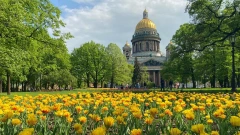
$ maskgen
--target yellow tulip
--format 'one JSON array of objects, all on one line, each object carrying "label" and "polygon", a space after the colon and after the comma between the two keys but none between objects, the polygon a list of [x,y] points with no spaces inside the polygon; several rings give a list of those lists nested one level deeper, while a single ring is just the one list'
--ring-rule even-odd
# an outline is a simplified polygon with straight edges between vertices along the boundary
[{"label": "yellow tulip", "polygon": [[179,135],[183,132],[177,128],[171,128],[170,133],[170,135]]},{"label": "yellow tulip", "polygon": [[236,116],[231,116],[230,121],[231,125],[234,126],[240,126],[240,118]]},{"label": "yellow tulip", "polygon": [[142,130],[140,129],[134,129],[131,131],[131,135],[142,135]]}]

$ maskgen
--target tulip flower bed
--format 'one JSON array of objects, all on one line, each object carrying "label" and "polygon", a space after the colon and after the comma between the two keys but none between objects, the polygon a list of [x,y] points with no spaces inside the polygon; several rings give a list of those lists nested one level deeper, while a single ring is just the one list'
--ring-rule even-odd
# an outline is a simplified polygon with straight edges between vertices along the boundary
[{"label": "tulip flower bed", "polygon": [[14,96],[13,98],[5,97],[0,97],[0,134],[5,135],[73,135],[77,134],[84,135],[159,135],[227,135],[240,135],[240,94],[204,94],[194,93],[154,92],[146,93],[120,92],[116,93],[112,92],[100,93],[102,92],[86,93],[79,92],[63,95],[58,94],[52,95],[46,94],[42,94],[35,96]]}]

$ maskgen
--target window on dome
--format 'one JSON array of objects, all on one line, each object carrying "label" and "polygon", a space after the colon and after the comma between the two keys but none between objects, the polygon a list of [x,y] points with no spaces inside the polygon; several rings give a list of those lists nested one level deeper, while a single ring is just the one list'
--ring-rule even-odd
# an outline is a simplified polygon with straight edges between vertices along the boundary
[{"label": "window on dome", "polygon": [[142,47],[141,42],[139,46],[139,51],[141,51]]},{"label": "window on dome", "polygon": [[149,44],[150,43],[146,42],[146,51],[149,51]]}]

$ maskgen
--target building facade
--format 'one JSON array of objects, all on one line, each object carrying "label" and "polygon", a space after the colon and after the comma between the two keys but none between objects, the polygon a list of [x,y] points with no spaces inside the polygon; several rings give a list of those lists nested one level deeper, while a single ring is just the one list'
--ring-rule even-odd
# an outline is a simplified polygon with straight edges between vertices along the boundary
[{"label": "building facade", "polygon": [[162,55],[161,51],[160,50],[160,43],[161,39],[159,34],[157,31],[156,26],[148,17],[148,11],[145,9],[143,13],[143,18],[136,26],[134,34],[133,34],[131,42],[132,42],[132,47],[127,43],[124,45],[123,50],[123,54],[125,55],[127,59],[130,64],[134,64],[135,57],[137,57],[139,62],[142,66],[146,66],[149,74],[149,81],[153,82],[156,86],[160,86],[161,82],[161,76],[160,71],[162,68],[163,64],[166,60],[166,57]]}]

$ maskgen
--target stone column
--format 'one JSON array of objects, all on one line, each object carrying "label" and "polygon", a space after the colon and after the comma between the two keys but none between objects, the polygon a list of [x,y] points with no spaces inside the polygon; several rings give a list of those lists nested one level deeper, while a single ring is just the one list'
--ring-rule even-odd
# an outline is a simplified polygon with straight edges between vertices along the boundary
[{"label": "stone column", "polygon": [[136,53],[137,43],[136,43],[134,47],[134,53]]},{"label": "stone column", "polygon": [[138,47],[139,43],[137,43],[135,51],[137,54],[138,50]]},{"label": "stone column", "polygon": [[140,44],[139,52],[143,51],[142,50],[143,43]]},{"label": "stone column", "polygon": [[154,44],[152,40],[151,48],[152,46],[152,51],[154,51]]},{"label": "stone column", "polygon": [[153,81],[156,86],[155,75],[155,71],[153,71]]},{"label": "stone column", "polygon": [[135,41],[133,50],[134,54],[136,51],[136,47],[137,43]]},{"label": "stone column", "polygon": [[134,53],[134,48],[135,44],[133,42],[132,49],[132,53]]},{"label": "stone column", "polygon": [[158,74],[159,80],[159,87],[161,84],[161,78],[160,69],[159,71],[159,76]]},{"label": "stone column", "polygon": [[150,40],[149,45],[149,52],[151,50],[152,52],[152,44]]},{"label": "stone column", "polygon": [[143,45],[143,46],[142,50],[145,51],[146,51],[146,40]]},{"label": "stone column", "polygon": [[151,75],[151,71],[147,71],[148,73],[148,80],[150,80]]}]

